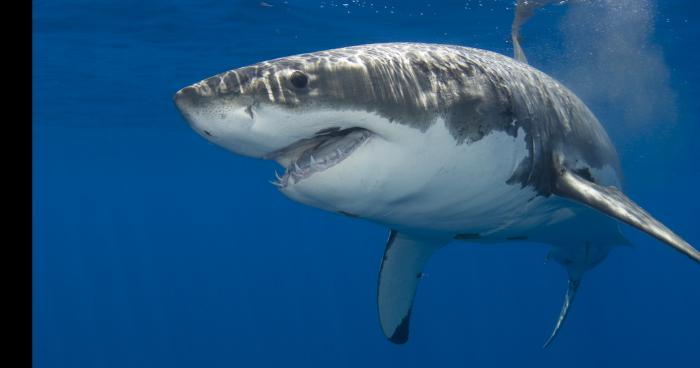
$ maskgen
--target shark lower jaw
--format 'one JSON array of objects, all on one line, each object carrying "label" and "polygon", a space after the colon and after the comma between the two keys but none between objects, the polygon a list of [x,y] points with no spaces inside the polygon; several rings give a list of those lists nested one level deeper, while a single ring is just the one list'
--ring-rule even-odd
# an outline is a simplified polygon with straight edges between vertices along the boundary
[{"label": "shark lower jaw", "polygon": [[271,183],[280,188],[285,188],[308,178],[317,173],[325,171],[347,159],[361,146],[371,139],[373,133],[366,129],[356,127],[344,129],[336,128],[326,129],[309,138],[302,139],[284,148],[269,154],[264,158],[275,160],[285,167],[285,173],[281,177],[276,172],[276,180]]}]

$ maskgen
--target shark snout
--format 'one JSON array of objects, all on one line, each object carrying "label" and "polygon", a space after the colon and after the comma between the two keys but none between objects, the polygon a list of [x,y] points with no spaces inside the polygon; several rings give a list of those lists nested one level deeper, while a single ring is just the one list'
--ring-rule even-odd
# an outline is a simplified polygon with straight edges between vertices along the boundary
[{"label": "shark snout", "polygon": [[214,92],[203,82],[200,82],[195,84],[185,87],[176,92],[173,98],[176,106],[182,113],[194,109],[200,109],[213,102],[218,98],[218,94]]},{"label": "shark snout", "polygon": [[269,130],[258,125],[256,130],[252,128],[258,120],[254,105],[254,98],[248,95],[232,92],[223,92],[219,89],[212,88],[214,82],[210,79],[185,87],[176,92],[173,98],[174,103],[182,116],[193,130],[212,143],[239,154],[247,156],[261,158],[266,154],[280,148],[275,139],[269,135]]},{"label": "shark snout", "polygon": [[177,91],[173,98],[174,102],[179,108],[186,103],[190,104],[201,97],[198,92],[196,88],[192,86],[187,86]]},{"label": "shark snout", "polygon": [[206,136],[211,136],[211,132],[201,125],[201,119],[199,119],[199,125],[196,116],[202,111],[204,103],[203,102],[203,97],[194,86],[188,86],[181,89],[174,95],[173,100],[178,110],[184,119],[193,129]]},{"label": "shark snout", "polygon": [[174,103],[184,119],[187,121],[192,128],[207,138],[215,135],[215,132],[221,133],[223,129],[232,124],[224,123],[232,118],[232,112],[245,108],[244,103],[249,99],[236,93],[226,93],[217,86],[218,77],[213,77],[185,87],[176,92],[173,98]]},{"label": "shark snout", "polygon": [[215,75],[183,88],[176,93],[174,97],[175,102],[178,107],[182,105],[200,105],[221,99],[231,100],[245,95],[244,91],[247,87],[251,78],[248,71],[244,73],[237,70],[231,71]]}]

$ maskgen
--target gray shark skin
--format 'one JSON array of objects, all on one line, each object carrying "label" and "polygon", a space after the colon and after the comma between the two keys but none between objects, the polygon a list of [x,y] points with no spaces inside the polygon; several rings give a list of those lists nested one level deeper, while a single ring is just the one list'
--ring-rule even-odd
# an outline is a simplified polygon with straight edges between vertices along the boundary
[{"label": "gray shark skin", "polygon": [[[551,195],[550,163],[553,144],[560,144],[571,164],[581,170],[610,166],[619,174],[619,163],[615,150],[601,125],[585,105],[570,91],[548,76],[524,64],[513,63],[511,59],[489,51],[447,45],[396,43],[351,47],[276,59],[219,74],[178,92],[176,100],[186,118],[188,109],[213,109],[225,99],[227,103],[246,105],[273,104],[297,113],[310,108],[325,108],[343,110],[360,109],[378,114],[392,122],[424,130],[443,117],[450,132],[458,144],[476,142],[493,131],[502,131],[515,136],[521,127],[526,132],[529,154],[509,182],[535,186],[542,195]],[[294,88],[284,74],[300,69],[313,77],[304,89]],[[610,184],[619,185],[619,180]]]},{"label": "gray shark skin", "polygon": [[377,301],[382,331],[392,343],[407,342],[412,303],[423,267],[433,253],[453,240],[488,243],[526,240],[551,244],[550,257],[564,266],[570,277],[564,307],[546,346],[552,342],[567,315],[584,273],[598,265],[614,246],[627,244],[618,229],[618,220],[646,232],[700,263],[700,253],[621,193],[622,178],[617,153],[603,127],[583,102],[559,82],[522,62],[493,52],[459,46],[412,43],[390,43],[363,45],[280,58],[225,72],[184,88],[174,96],[176,106],[195,131],[208,140],[238,154],[277,161],[286,169],[274,184],[290,199],[315,207],[379,223],[391,229],[380,270]]}]

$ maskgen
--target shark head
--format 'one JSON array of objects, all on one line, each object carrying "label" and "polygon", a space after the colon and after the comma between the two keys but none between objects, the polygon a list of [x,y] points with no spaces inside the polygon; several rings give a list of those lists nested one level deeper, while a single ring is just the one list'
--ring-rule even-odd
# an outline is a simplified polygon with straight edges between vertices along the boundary
[{"label": "shark head", "polygon": [[415,65],[400,52],[373,55],[360,48],[347,48],[300,55],[267,61],[222,73],[181,89],[174,97],[177,108],[195,131],[211,142],[238,154],[276,161],[286,169],[275,183],[285,195],[304,203],[331,210],[354,213],[363,211],[355,200],[359,195],[371,202],[372,197],[382,195],[377,189],[385,188],[389,180],[398,180],[405,175],[412,156],[409,151],[420,151],[423,144],[421,135],[435,119],[429,103],[432,89],[429,82],[415,79]]}]

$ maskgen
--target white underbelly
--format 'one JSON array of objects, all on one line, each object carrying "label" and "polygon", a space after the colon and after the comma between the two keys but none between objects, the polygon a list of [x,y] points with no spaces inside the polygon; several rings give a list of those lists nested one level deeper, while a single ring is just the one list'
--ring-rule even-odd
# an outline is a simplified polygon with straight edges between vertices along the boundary
[{"label": "white underbelly", "polygon": [[523,188],[518,184],[510,185],[505,183],[528,153],[523,129],[515,137],[504,132],[493,132],[475,142],[458,144],[442,122],[437,122],[424,132],[394,123],[392,139],[374,137],[350,157],[336,166],[317,174],[287,189],[285,194],[300,202],[333,211],[343,212],[372,220],[394,228],[460,233],[465,231],[487,233],[509,228],[527,228],[550,220],[558,204],[540,197],[529,187]]},{"label": "white underbelly", "polygon": [[[386,204],[390,211],[374,219],[395,226],[422,228],[434,230],[458,232],[471,229],[479,232],[496,228],[520,218],[523,210],[538,203],[529,202],[536,194],[531,189],[505,184],[521,161],[528,155],[524,131],[519,131],[516,138],[503,132],[493,132],[476,142],[457,144],[443,124],[436,124],[422,136],[424,143],[413,152],[407,152],[404,157],[410,157],[402,176],[392,181],[387,190],[405,194]],[[420,187],[413,186],[409,183],[420,183]]]}]

